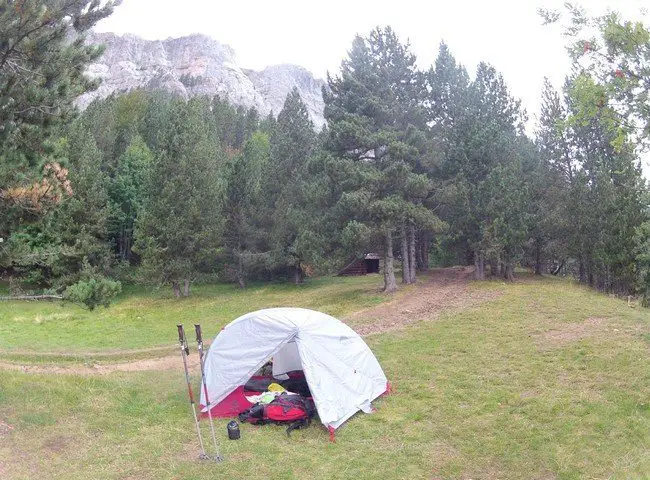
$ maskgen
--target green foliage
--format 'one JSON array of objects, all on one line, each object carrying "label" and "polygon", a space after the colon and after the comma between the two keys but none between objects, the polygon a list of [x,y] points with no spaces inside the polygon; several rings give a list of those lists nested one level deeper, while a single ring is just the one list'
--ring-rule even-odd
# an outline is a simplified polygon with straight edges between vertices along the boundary
[{"label": "green foliage", "polygon": [[[564,32],[571,42],[568,49],[574,64],[574,72],[592,80],[593,85],[583,102],[583,111],[576,116],[581,119],[581,114],[593,115],[605,113],[609,117],[608,126],[620,131],[610,140],[616,148],[622,147],[628,137],[645,142],[650,138],[650,111],[648,101],[650,94],[650,84],[646,81],[650,74],[650,59],[647,54],[650,49],[650,29],[640,21],[631,21],[623,19],[617,11],[611,11],[604,15],[595,17],[588,17],[583,9],[568,5],[565,12],[542,12],[546,18],[547,23],[560,22],[564,25]],[[609,112],[602,107],[610,107]]]},{"label": "green foliage", "polygon": [[[27,24],[46,12],[69,8],[66,19],[52,17],[51,35],[37,27],[25,45],[40,45],[48,37],[48,59],[37,53],[16,59],[10,45],[15,33],[8,9],[0,10],[0,26],[8,31],[8,62],[24,61],[32,68],[52,69],[51,83],[27,76],[27,92],[13,82],[0,97],[3,115],[10,115],[17,98],[56,102],[56,115],[43,115],[26,104],[13,113],[27,116],[3,124],[0,198],[0,266],[33,286],[60,290],[80,281],[84,259],[101,274],[149,284],[171,284],[176,295],[189,294],[189,285],[209,279],[227,279],[245,287],[249,282],[293,275],[298,284],[305,275],[328,273],[367,253],[384,253],[385,291],[396,290],[393,256],[398,257],[404,283],[415,282],[415,271],[429,268],[429,252],[444,264],[476,264],[477,278],[499,274],[511,279],[516,265],[533,266],[537,272],[573,273],[584,282],[607,291],[629,294],[642,279],[643,241],[635,233],[647,219],[647,191],[638,167],[637,146],[644,135],[633,130],[643,118],[644,89],[634,75],[646,75],[647,28],[611,16],[589,21],[578,8],[571,8],[571,33],[579,42],[585,26],[596,26],[603,41],[575,45],[576,68],[559,95],[547,84],[535,145],[523,133],[526,115],[497,70],[480,62],[472,79],[442,42],[435,65],[425,72],[417,70],[415,57],[390,27],[376,28],[366,37],[355,37],[347,58],[324,92],[327,127],[317,134],[296,88],[290,93],[276,119],[218,98],[196,97],[188,102],[169,92],[136,90],[95,101],[72,123],[71,98],[94,85],[81,76],[84,66],[101,52],[83,44],[81,35],[60,39],[61,27],[72,22],[79,33],[113,7],[80,1],[58,2],[16,4]],[[617,57],[620,71],[610,76],[599,59]],[[6,63],[0,67],[13,75],[29,74]],[[201,79],[187,77],[182,79],[190,86]]]},{"label": "green foliage", "polygon": [[647,218],[647,190],[634,150],[633,139],[621,126],[620,119],[607,100],[607,91],[589,74],[583,72],[566,80],[563,99],[547,84],[545,92],[538,141],[542,161],[541,170],[545,175],[545,180],[539,180],[548,187],[540,199],[546,213],[538,215],[542,223],[535,236],[544,243],[547,256],[557,265],[564,265],[582,281],[600,289],[627,295],[635,290],[636,248],[634,233]]},{"label": "green foliage", "polygon": [[9,237],[5,249],[6,256],[3,263],[20,272],[25,272],[27,281],[60,290],[77,281],[85,258],[103,271],[107,270],[111,262],[110,250],[107,244],[107,228],[108,212],[107,179],[101,168],[101,154],[90,134],[78,121],[70,128],[68,140],[60,143],[60,156],[66,160],[70,167],[69,180],[69,193],[56,207],[40,216],[37,220],[16,228]]},{"label": "green foliage", "polygon": [[268,256],[266,252],[266,230],[261,225],[266,205],[263,190],[266,180],[265,174],[268,170],[270,145],[268,135],[257,131],[246,142],[242,153],[233,155],[228,162],[226,176],[227,185],[224,212],[226,223],[224,230],[224,245],[226,252],[226,269],[233,272],[232,276],[241,287],[245,286],[252,272],[263,270]]},{"label": "green foliage", "polygon": [[127,149],[120,158],[113,178],[109,185],[109,191],[111,206],[110,228],[112,236],[115,240],[118,248],[118,258],[125,260],[132,259],[133,232],[135,223],[144,203],[146,182],[153,164],[153,155],[140,135],[136,135]]},{"label": "green foliage", "polygon": [[279,114],[270,141],[270,160],[265,169],[266,185],[265,191],[268,213],[269,251],[272,268],[292,269],[295,283],[302,283],[306,265],[317,263],[321,240],[317,227],[317,217],[318,199],[311,190],[312,179],[309,174],[308,166],[316,144],[316,135],[306,107],[295,87],[287,96],[283,109]]},{"label": "green foliage", "polygon": [[111,280],[103,276],[84,259],[83,267],[80,273],[80,277],[79,281],[67,287],[64,293],[64,298],[69,301],[76,303],[85,305],[91,311],[102,304],[107,309],[111,302],[121,291],[121,282]]},{"label": "green foliage", "polygon": [[434,68],[428,74],[431,120],[434,124],[432,130],[436,143],[442,145],[440,161],[430,169],[430,174],[439,185],[437,196],[443,217],[451,227],[444,244],[457,250],[459,259],[473,258],[477,268],[477,278],[483,278],[485,261],[494,266],[502,263],[507,274],[511,275],[512,265],[520,259],[524,243],[528,240],[530,208],[527,177],[524,173],[531,156],[531,147],[522,132],[525,115],[521,110],[519,101],[512,98],[502,77],[493,67],[483,63],[479,64],[475,79],[470,81],[464,68],[456,64],[446,45],[442,44]]},{"label": "green foliage", "polygon": [[[55,128],[69,120],[74,113],[73,100],[81,94],[96,87],[97,83],[84,76],[85,67],[98,58],[102,51],[99,47],[85,44],[84,33],[98,21],[110,14],[119,1],[100,2],[92,0],[52,1],[43,0],[15,1],[3,0],[0,5],[0,186],[0,235],[7,236],[16,224],[39,217],[46,209],[44,194],[41,198],[28,195],[34,181],[40,182],[47,173],[45,166],[59,160],[52,155],[51,136]],[[53,188],[66,181],[62,175]],[[49,200],[54,204],[58,203],[55,197]]]},{"label": "green foliage", "polygon": [[161,148],[147,182],[146,199],[137,220],[135,238],[135,251],[142,256],[142,274],[150,283],[170,284],[180,296],[179,285],[181,281],[189,283],[203,268],[207,268],[214,260],[220,249],[223,224],[222,210],[224,186],[220,171],[223,164],[223,156],[214,137],[209,135],[208,124],[205,120],[209,115],[209,105],[204,99],[196,98],[186,102],[180,99],[173,101]]},{"label": "green foliage", "polygon": [[636,286],[638,294],[641,296],[643,305],[650,308],[650,222],[645,222],[637,228],[635,233],[636,255],[635,259],[636,263],[635,265],[637,282]]},{"label": "green foliage", "polygon": [[[377,236],[383,236],[384,249],[392,255],[392,235],[402,225],[419,223],[422,227],[438,223],[438,217],[423,203],[428,199],[432,186],[426,176],[418,171],[427,154],[427,144],[422,131],[427,127],[423,103],[425,89],[422,77],[415,67],[415,58],[408,46],[401,43],[392,29],[388,27],[374,29],[367,38],[355,37],[348,58],[342,62],[340,76],[328,80],[330,91],[324,93],[326,116],[330,135],[325,147],[338,158],[330,160],[331,179],[339,197],[336,209],[340,216],[341,232],[361,231],[354,225],[346,226],[349,222],[365,223]],[[392,263],[386,266],[386,291],[395,291]],[[380,243],[369,239],[365,243]]]}]

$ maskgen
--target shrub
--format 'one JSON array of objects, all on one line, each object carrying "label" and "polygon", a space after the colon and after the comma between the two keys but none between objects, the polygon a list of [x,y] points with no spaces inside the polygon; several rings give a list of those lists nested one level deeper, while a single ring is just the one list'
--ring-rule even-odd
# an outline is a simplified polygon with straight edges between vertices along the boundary
[{"label": "shrub", "polygon": [[80,279],[74,284],[67,287],[64,293],[64,298],[75,303],[83,304],[91,310],[100,305],[108,307],[110,303],[121,291],[121,283],[107,278],[100,273],[97,268],[90,265],[87,259],[84,259],[83,267],[80,273]]},{"label": "shrub", "polygon": [[100,305],[108,307],[110,303],[121,290],[121,283],[118,281],[114,281],[104,277],[96,277],[86,281],[82,280],[70,286],[65,290],[64,297],[68,300],[77,303],[83,304],[91,310]]}]

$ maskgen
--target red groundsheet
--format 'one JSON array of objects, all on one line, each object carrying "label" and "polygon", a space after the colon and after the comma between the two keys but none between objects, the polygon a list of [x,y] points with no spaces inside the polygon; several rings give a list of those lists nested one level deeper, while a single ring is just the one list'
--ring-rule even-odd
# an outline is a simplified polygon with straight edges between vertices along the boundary
[{"label": "red groundsheet", "polygon": [[[235,417],[240,413],[247,410],[254,405],[246,399],[246,395],[250,396],[259,395],[259,392],[249,392],[244,390],[244,386],[239,386],[218,404],[212,407],[210,413],[213,418],[218,417],[227,417],[225,418]],[[208,418],[208,413],[206,412],[202,412],[200,417]],[[202,410],[205,406],[201,405]]]}]

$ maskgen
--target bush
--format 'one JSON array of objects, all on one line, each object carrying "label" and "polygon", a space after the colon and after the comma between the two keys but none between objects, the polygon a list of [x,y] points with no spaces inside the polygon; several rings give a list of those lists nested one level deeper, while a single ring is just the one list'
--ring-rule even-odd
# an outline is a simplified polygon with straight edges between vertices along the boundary
[{"label": "bush", "polygon": [[97,305],[102,305],[108,307],[117,294],[121,293],[121,283],[118,281],[113,281],[103,276],[98,278],[93,278],[87,281],[82,280],[70,286],[65,290],[64,297],[68,300],[77,303],[83,304],[93,311]]},{"label": "bush", "polygon": [[91,267],[86,259],[84,259],[84,265],[80,273],[80,280],[76,283],[67,287],[64,293],[64,299],[84,305],[92,310],[99,305],[109,307],[110,303],[121,291],[121,283],[105,277],[98,272],[96,268]]}]

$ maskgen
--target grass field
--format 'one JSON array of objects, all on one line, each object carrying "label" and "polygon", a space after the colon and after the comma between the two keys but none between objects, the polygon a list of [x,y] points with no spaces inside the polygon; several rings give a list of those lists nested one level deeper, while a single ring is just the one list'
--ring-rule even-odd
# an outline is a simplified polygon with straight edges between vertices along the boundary
[{"label": "grass field", "polygon": [[378,276],[361,277],[335,277],[313,280],[298,287],[286,283],[254,285],[243,291],[230,285],[210,285],[193,287],[191,297],[184,299],[174,299],[170,289],[153,290],[144,288],[127,287],[116,303],[108,309],[101,307],[92,312],[73,304],[61,302],[33,302],[17,301],[0,303],[0,350],[8,355],[19,352],[40,353],[48,352],[61,353],[89,352],[98,353],[109,351],[163,347],[174,343],[175,325],[180,322],[190,325],[196,322],[203,323],[206,339],[214,336],[222,326],[242,314],[261,308],[287,306],[310,307],[339,317],[356,310],[381,303],[386,298],[379,294]]},{"label": "grass field", "polygon": [[[123,479],[293,478],[362,479],[517,479],[650,478],[650,312],[562,280],[528,278],[510,286],[497,281],[470,285],[470,290],[495,290],[501,294],[479,306],[446,312],[435,319],[366,338],[397,391],[375,402],[378,410],[374,415],[357,415],[337,432],[337,443],[329,443],[326,430],[315,425],[288,438],[281,427],[243,425],[241,441],[226,441],[225,420],[216,422],[225,463],[196,462],[198,448],[180,371],[113,373],[103,376],[29,374],[0,370],[0,478]],[[178,317],[214,321],[210,335],[223,323],[240,313],[262,306],[293,304],[317,308],[342,316],[357,309],[379,304],[384,298],[377,293],[379,278],[325,279],[300,289],[289,286],[256,287],[243,293],[227,287],[205,287],[192,299],[180,302],[144,292],[128,292],[113,309],[91,313],[58,304],[0,304],[0,334],[3,349],[75,351],[156,346],[168,343]],[[133,327],[138,311],[143,322]],[[52,316],[64,311],[72,316]]]}]

